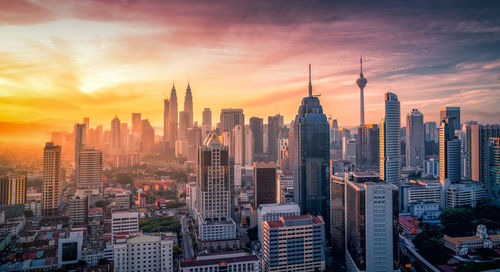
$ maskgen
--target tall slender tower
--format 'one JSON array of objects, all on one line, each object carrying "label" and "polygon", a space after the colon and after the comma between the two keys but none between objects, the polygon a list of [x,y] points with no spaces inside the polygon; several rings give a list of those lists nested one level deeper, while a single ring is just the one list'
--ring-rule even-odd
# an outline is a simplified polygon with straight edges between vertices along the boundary
[{"label": "tall slender tower", "polygon": [[169,106],[170,102],[168,99],[164,99],[164,115],[163,122],[164,120],[163,129],[163,138],[164,144],[167,148],[169,140]]},{"label": "tall slender tower", "polygon": [[360,124],[363,125],[365,124],[364,113],[364,87],[365,87],[367,83],[367,79],[364,77],[362,69],[362,58],[360,58],[360,76],[356,81],[357,84],[360,89]]},{"label": "tall slender tower", "polygon": [[193,101],[191,89],[189,81],[188,84],[185,95],[184,104],[184,111],[187,112],[187,126],[188,124],[187,128],[189,128],[193,127]]},{"label": "tall slender tower", "polygon": [[171,149],[175,148],[175,143],[177,139],[178,135],[178,106],[175,85],[173,85],[170,96],[169,113],[169,144]]},{"label": "tall slender tower", "polygon": [[121,127],[121,123],[115,114],[115,118],[111,120],[111,149],[113,153],[119,153],[121,150],[121,133],[120,129]]},{"label": "tall slender tower", "polygon": [[379,160],[380,158],[380,179],[396,185],[399,185],[401,174],[400,157],[400,103],[396,94],[389,92],[385,94],[385,116],[382,122],[381,122],[379,131],[380,135],[379,143],[380,153]]},{"label": "tall slender tower", "polygon": [[60,200],[61,186],[61,171],[60,173],[61,165],[61,147],[56,145],[52,142],[47,142],[44,150],[42,180],[42,211],[44,215],[51,216],[57,215]]}]

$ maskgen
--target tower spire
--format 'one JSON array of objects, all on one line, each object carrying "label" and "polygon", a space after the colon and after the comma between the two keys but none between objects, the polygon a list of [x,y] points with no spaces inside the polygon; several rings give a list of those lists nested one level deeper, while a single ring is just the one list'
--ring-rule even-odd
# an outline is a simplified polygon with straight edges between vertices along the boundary
[{"label": "tower spire", "polygon": [[311,64],[309,64],[309,83],[308,88],[309,92],[309,96],[312,96],[312,91],[311,76]]},{"label": "tower spire", "polygon": [[363,74],[362,65],[362,56],[360,56],[360,76],[364,75]]}]

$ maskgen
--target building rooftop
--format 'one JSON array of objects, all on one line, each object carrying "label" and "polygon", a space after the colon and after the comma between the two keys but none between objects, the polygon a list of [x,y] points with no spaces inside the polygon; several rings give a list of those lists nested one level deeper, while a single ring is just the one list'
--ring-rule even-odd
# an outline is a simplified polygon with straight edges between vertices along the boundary
[{"label": "building rooftop", "polygon": [[303,224],[298,224],[299,225],[314,224],[324,224],[324,219],[320,216],[304,215],[300,215],[298,216],[285,216],[280,218],[280,220],[268,221],[266,221],[270,227],[275,228],[279,228],[287,226],[296,226],[298,225],[292,223],[295,221],[304,221]]},{"label": "building rooftop", "polygon": [[182,268],[193,267],[203,266],[220,265],[225,265],[234,263],[247,262],[258,262],[259,258],[254,255],[250,255],[252,256],[246,256],[234,257],[214,259],[202,260],[197,260],[181,261],[180,263],[180,267]]}]

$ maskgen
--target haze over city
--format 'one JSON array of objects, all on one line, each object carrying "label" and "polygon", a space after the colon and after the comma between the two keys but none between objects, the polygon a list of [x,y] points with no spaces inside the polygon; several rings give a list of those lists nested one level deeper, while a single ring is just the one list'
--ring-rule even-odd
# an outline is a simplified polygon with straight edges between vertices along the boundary
[{"label": "haze over city", "polygon": [[[190,79],[194,98],[194,119],[200,121],[202,109],[209,106],[215,113],[224,107],[244,108],[246,116],[265,116],[280,112],[288,122],[295,117],[297,104],[307,90],[307,64],[312,63],[314,90],[321,98],[326,114],[335,118],[344,126],[355,126],[359,119],[349,111],[359,109],[358,92],[355,80],[359,71],[359,57],[363,54],[365,75],[369,81],[365,91],[365,109],[367,122],[379,123],[383,112],[383,93],[391,90],[397,92],[402,102],[402,115],[417,106],[426,115],[426,121],[439,121],[437,108],[451,104],[461,105],[464,119],[492,123],[499,118],[500,86],[500,30],[498,24],[498,4],[494,1],[472,4],[466,1],[404,3],[400,1],[388,1],[383,5],[354,1],[347,3],[320,1],[218,1],[214,3],[195,1],[68,1],[3,1],[0,16],[0,32],[2,36],[0,55],[2,65],[0,77],[0,139],[5,142],[47,139],[48,131],[55,129],[69,129],[75,121],[87,115],[93,123],[108,127],[115,114],[122,119],[129,118],[131,112],[141,112],[157,127],[161,127],[162,99],[167,96],[174,80],[178,90],[184,90]],[[32,137],[26,135],[26,127],[32,127]]]}]

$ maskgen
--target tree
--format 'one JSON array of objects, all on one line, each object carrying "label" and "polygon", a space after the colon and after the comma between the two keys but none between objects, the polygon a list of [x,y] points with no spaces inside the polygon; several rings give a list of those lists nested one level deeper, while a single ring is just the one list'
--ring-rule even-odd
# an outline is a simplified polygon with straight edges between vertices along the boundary
[{"label": "tree", "polygon": [[133,182],[133,180],[131,176],[127,173],[118,173],[116,176],[116,182],[122,184],[132,184]]},{"label": "tree", "polygon": [[175,259],[176,257],[181,255],[183,252],[182,248],[178,247],[180,246],[174,245],[173,248],[173,255]]},{"label": "tree", "polygon": [[107,259],[103,258],[101,258],[100,260],[99,258],[98,265],[105,265],[109,264],[109,261]]},{"label": "tree", "polygon": [[446,209],[440,214],[439,218],[441,222],[444,227],[444,233],[453,237],[470,235],[474,231],[476,224],[475,226],[474,222],[475,217],[471,209],[467,208],[456,208],[452,209]]}]

